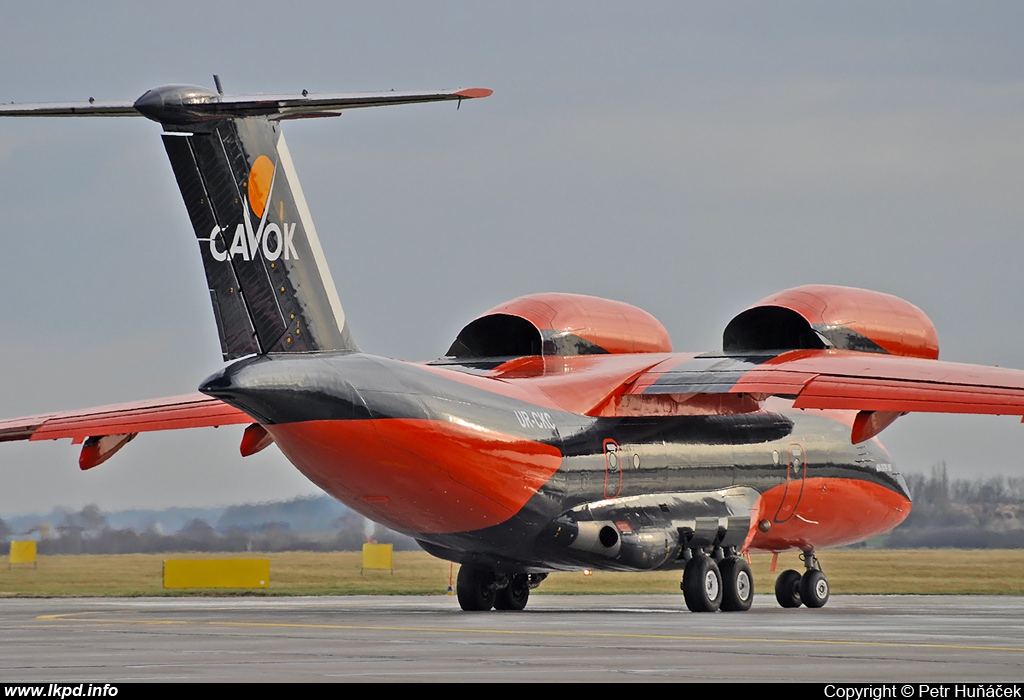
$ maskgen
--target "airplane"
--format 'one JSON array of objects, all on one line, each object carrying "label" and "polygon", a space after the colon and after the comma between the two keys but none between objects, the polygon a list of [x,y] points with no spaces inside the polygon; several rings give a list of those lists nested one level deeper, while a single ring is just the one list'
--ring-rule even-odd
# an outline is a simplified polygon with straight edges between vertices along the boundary
[{"label": "airplane", "polygon": [[282,133],[284,121],[335,116],[348,109],[485,98],[490,89],[336,94],[225,95],[215,75],[216,89],[174,84],[153,88],[134,101],[0,105],[0,116],[143,116],[162,125],[162,140],[192,224],[209,289],[224,365],[187,395],[0,421],[0,441],[72,439],[83,471],[101,465],[141,432],[245,424],[239,449],[244,458],[274,444],[311,482],[367,518],[414,537],[426,552],[460,564],[456,596],[464,611],[523,610],[532,591],[552,572],[681,570],[682,597],[691,612],[746,611],[755,595],[749,552],[768,553],[799,552],[804,570],[786,569],[775,579],[775,598],[783,608],[821,608],[829,600],[829,584],[816,552],[885,534],[906,518],[912,506],[907,484],[876,436],[903,414],[916,411],[1024,416],[1024,371],[940,361],[936,327],[918,307],[897,297],[867,290],[819,284],[783,290],[750,306],[726,324],[720,351],[675,353],[667,331],[653,316],[627,303],[568,293],[535,293],[500,304],[465,325],[441,359],[415,364],[361,352],[348,324]]}]

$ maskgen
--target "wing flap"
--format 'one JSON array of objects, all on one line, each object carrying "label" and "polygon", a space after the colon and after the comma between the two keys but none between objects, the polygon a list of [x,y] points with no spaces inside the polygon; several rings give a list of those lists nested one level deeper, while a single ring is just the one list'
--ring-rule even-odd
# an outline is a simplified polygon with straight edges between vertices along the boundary
[{"label": "wing flap", "polygon": [[878,411],[903,413],[910,412],[968,413],[999,415],[1024,415],[1024,390],[1003,387],[971,386],[943,383],[820,376],[809,381],[794,403],[795,408],[803,408]]}]

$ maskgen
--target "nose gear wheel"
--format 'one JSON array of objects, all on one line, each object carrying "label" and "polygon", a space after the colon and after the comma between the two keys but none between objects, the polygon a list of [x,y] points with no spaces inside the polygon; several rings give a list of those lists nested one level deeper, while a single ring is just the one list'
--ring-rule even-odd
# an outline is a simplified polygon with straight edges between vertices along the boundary
[{"label": "nose gear wheel", "polygon": [[795,608],[804,605],[810,608],[821,608],[827,603],[830,593],[828,581],[813,550],[808,550],[801,553],[800,558],[805,566],[805,572],[801,575],[797,570],[787,570],[781,573],[777,579],[775,589],[777,601],[783,608]]}]

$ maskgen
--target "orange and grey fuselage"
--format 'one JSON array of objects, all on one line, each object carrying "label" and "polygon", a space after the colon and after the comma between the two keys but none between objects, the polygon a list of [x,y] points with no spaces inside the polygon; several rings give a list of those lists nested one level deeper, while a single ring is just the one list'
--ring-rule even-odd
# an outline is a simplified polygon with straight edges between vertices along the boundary
[{"label": "orange and grey fuselage", "polygon": [[567,411],[538,387],[556,372],[577,383],[588,373],[607,383],[607,364],[624,374],[645,368],[660,357],[599,355],[538,361],[533,371],[520,367],[515,378],[498,379],[508,362],[496,359],[423,366],[358,353],[267,356],[236,362],[206,381],[200,389],[253,415],[293,464],[321,488],[372,519],[416,537],[429,551],[455,561],[485,565],[512,573],[586,568],[636,570],[683,567],[687,548],[724,547],[772,551],[844,545],[886,532],[903,520],[911,509],[905,485],[876,440],[851,445],[848,425],[814,411],[632,417],[595,417]]}]

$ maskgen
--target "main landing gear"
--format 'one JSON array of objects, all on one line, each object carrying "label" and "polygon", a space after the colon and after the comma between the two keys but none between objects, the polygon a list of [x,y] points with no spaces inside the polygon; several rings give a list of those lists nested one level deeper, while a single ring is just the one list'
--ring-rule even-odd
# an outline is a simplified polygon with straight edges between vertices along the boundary
[{"label": "main landing gear", "polygon": [[822,608],[829,599],[829,585],[819,562],[812,549],[802,553],[800,557],[805,566],[805,571],[802,575],[797,571],[792,569],[784,571],[778,576],[775,586],[776,599],[783,608],[796,608],[805,605],[809,608]]},{"label": "main landing gear", "polygon": [[547,574],[501,574],[487,568],[464,564],[460,568],[457,580],[456,593],[461,608],[466,611],[488,611],[493,608],[502,611],[519,611],[524,609],[528,601],[530,590],[537,587]]},{"label": "main landing gear", "polygon": [[681,585],[687,607],[691,612],[740,611],[750,610],[753,599],[753,579],[749,565],[744,559],[736,555],[735,548],[715,548],[711,557],[701,549],[692,549],[684,570]]}]

